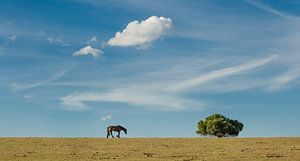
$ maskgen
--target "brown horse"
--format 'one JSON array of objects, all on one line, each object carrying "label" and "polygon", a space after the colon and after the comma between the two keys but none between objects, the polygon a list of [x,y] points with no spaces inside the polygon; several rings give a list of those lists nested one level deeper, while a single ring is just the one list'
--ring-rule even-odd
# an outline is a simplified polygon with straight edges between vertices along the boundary
[{"label": "brown horse", "polygon": [[113,139],[114,137],[112,133],[112,131],[114,131],[118,132],[118,133],[117,137],[120,138],[120,131],[122,131],[123,130],[126,135],[127,133],[127,129],[119,125],[115,126],[108,126],[107,129],[107,138],[111,135]]}]

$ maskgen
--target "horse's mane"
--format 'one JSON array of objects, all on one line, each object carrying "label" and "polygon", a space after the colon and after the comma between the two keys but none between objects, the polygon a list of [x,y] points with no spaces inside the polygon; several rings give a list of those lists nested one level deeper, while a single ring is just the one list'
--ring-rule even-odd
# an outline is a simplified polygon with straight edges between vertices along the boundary
[{"label": "horse's mane", "polygon": [[119,127],[124,130],[125,130],[127,129],[122,126],[120,125],[116,125]]}]

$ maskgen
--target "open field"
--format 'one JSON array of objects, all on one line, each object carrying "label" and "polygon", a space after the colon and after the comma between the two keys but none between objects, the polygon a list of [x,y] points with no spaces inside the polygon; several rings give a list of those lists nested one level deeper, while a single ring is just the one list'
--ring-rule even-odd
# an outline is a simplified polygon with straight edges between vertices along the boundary
[{"label": "open field", "polygon": [[213,138],[133,138],[115,139],[93,138],[0,138],[0,161],[14,161],[18,160],[23,161],[42,160],[51,161],[49,160],[62,161],[75,161],[80,160],[84,161],[93,160],[133,160],[137,161],[150,160],[160,161],[176,160],[180,161],[199,160],[212,160],[219,161],[228,160],[232,161],[251,160],[255,161],[266,160],[275,160],[282,161],[286,160],[295,161],[300,161],[300,138]]}]

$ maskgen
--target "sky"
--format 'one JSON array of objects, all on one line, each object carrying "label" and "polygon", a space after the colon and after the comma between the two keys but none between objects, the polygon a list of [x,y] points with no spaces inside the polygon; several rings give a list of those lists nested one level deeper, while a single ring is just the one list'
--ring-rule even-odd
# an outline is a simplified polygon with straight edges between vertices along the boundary
[{"label": "sky", "polygon": [[129,130],[125,137],[199,137],[196,133],[197,122],[216,112],[244,123],[244,128],[239,137],[267,137],[300,136],[299,122],[300,88],[300,2],[296,0],[189,0],[185,1],[175,0],[159,1],[155,0],[54,0],[34,1],[0,0],[0,137],[106,137],[106,126],[121,124]]}]

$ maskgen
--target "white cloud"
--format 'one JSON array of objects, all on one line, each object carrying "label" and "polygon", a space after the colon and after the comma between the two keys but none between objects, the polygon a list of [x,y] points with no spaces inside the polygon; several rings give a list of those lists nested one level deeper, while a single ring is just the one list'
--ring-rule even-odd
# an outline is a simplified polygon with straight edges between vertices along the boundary
[{"label": "white cloud", "polygon": [[[137,77],[132,78],[131,80],[137,80],[144,83],[140,84],[135,82],[130,82],[122,81],[123,87],[119,87],[117,82],[114,87],[112,86],[109,91],[101,92],[94,92],[74,93],[60,98],[62,105],[70,106],[70,110],[79,108],[80,109],[88,109],[86,102],[109,102],[124,103],[135,106],[165,111],[177,111],[195,109],[200,109],[207,107],[207,103],[200,100],[194,100],[190,98],[186,98],[184,94],[187,92],[200,91],[211,91],[216,92],[220,91],[222,92],[226,91],[243,90],[257,87],[262,85],[259,79],[253,83],[248,83],[242,84],[238,82],[245,80],[228,79],[230,81],[222,79],[226,83],[214,82],[228,76],[238,75],[247,71],[252,70],[267,64],[278,57],[274,55],[262,59],[250,61],[240,65],[224,68],[215,71],[207,72],[206,69],[206,74],[194,77],[198,73],[191,72],[188,76],[193,75],[193,79],[184,79],[177,76],[175,77],[180,79],[174,79],[172,75],[181,75],[187,73],[186,69],[199,71],[198,66],[206,66],[202,64],[195,66],[197,64],[190,62],[190,66],[181,66],[177,68],[176,67],[171,70],[161,71],[157,73],[146,74],[142,74],[143,80]],[[207,86],[202,86],[205,82]]]},{"label": "white cloud", "polygon": [[73,56],[80,56],[91,55],[95,58],[97,58],[102,55],[103,55],[103,51],[99,50],[101,49],[92,48],[92,47],[88,45],[88,46],[85,47],[80,49],[80,50],[73,53]]},{"label": "white cloud", "polygon": [[8,40],[12,42],[16,41],[17,40],[17,36],[16,35],[12,35],[12,36],[7,37]]},{"label": "white cloud", "polygon": [[54,44],[61,45],[63,47],[71,46],[71,44],[64,41],[60,38],[54,37],[48,37],[47,40],[50,44]]},{"label": "white cloud", "polygon": [[82,109],[87,107],[84,102],[115,102],[126,103],[130,105],[136,106],[140,106],[144,107],[158,110],[171,111],[177,111],[189,109],[194,108],[201,108],[203,105],[203,103],[197,102],[179,97],[175,95],[170,94],[166,94],[135,89],[127,88],[122,89],[115,89],[109,92],[97,93],[87,92],[89,93],[77,93],[71,94],[61,98],[62,104],[68,106],[72,106],[76,110],[77,108]]},{"label": "white cloud", "polygon": [[76,65],[78,64],[74,65],[68,68],[58,72],[53,75],[48,79],[42,81],[31,83],[24,84],[16,83],[12,83],[9,85],[12,91],[18,91],[25,90],[37,87],[42,86],[48,83],[59,79],[69,72],[70,71],[75,67],[78,66]]},{"label": "white cloud", "polygon": [[113,46],[146,46],[150,44],[152,42],[158,39],[167,33],[167,32],[172,26],[172,21],[170,18],[162,17],[152,16],[147,19],[140,22],[138,21],[133,21],[129,23],[123,31],[120,31],[115,34],[115,37],[111,38],[107,43],[108,45]]},{"label": "white cloud", "polygon": [[285,87],[291,82],[298,79],[300,76],[300,67],[296,67],[284,72],[284,73],[277,76],[269,81],[269,86],[268,84],[267,89],[272,91],[273,90],[277,90],[281,89]]},{"label": "white cloud", "polygon": [[91,42],[97,42],[97,38],[98,37],[94,36],[89,40],[89,44]]},{"label": "white cloud", "polygon": [[47,40],[49,43],[54,44],[61,44],[63,42],[60,38],[48,37]]},{"label": "white cloud", "polygon": [[273,56],[259,60],[254,61],[244,64],[237,66],[225,68],[207,73],[208,74],[203,75],[177,83],[176,85],[167,89],[167,91],[177,92],[187,90],[195,87],[201,84],[209,81],[212,80],[236,74],[259,67],[277,58],[277,55],[273,55]]},{"label": "white cloud", "polygon": [[111,115],[107,115],[102,117],[101,116],[101,120],[106,121],[107,120],[111,120],[112,118],[112,116]]},{"label": "white cloud", "polygon": [[268,6],[266,6],[256,1],[252,0],[247,0],[245,1],[252,5],[264,11],[268,12],[272,14],[280,17],[287,20],[294,20],[298,19],[299,20],[298,18],[288,14],[282,12]]}]

